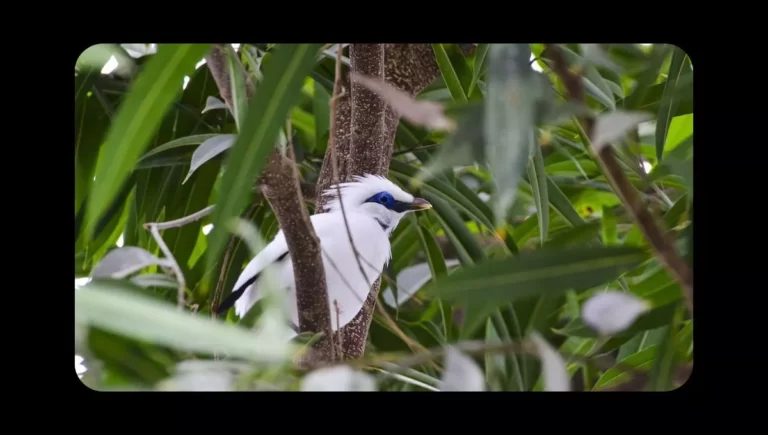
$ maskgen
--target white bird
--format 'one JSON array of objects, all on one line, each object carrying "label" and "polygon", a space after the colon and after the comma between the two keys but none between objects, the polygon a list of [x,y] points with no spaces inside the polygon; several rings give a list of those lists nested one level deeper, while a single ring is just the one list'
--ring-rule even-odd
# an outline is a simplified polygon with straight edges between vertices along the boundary
[{"label": "white bird", "polygon": [[[407,213],[431,208],[431,204],[406,192],[384,177],[367,174],[353,177],[355,181],[334,186],[322,193],[332,198],[325,207],[326,213],[311,215],[310,220],[319,239],[327,285],[332,330],[336,331],[351,321],[361,309],[375,280],[379,277],[391,257],[391,247],[389,238],[403,216]],[[274,276],[280,288],[288,292],[287,309],[294,326],[298,325],[298,316],[293,267],[284,233],[281,229],[269,244],[251,260],[238,278],[230,295],[218,306],[217,313],[224,313],[234,304],[236,316],[242,318],[264,295],[259,286],[261,273],[267,267],[274,267]],[[359,265],[350,240],[350,235],[360,257]],[[349,229],[349,234],[342,212],[342,203]],[[339,199],[338,190],[342,193]],[[360,270],[361,265],[365,273]]]}]

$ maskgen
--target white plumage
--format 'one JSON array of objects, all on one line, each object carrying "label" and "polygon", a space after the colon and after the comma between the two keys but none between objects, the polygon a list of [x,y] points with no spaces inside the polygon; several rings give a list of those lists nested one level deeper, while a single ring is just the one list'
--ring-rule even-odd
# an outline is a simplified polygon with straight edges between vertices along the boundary
[{"label": "white plumage", "polygon": [[[390,235],[404,215],[409,212],[431,208],[427,201],[414,197],[383,177],[371,175],[354,177],[355,181],[340,184],[341,198],[335,185],[322,194],[332,198],[326,206],[327,213],[312,215],[310,219],[320,242],[328,291],[332,330],[337,330],[351,321],[361,309],[373,283],[380,275],[391,256]],[[248,264],[239,277],[230,296],[220,305],[218,312],[224,312],[234,304],[236,315],[242,318],[264,295],[259,290],[261,272],[267,267],[274,268],[275,276],[280,287],[288,292],[286,300],[288,313],[294,325],[298,325],[298,317],[293,268],[284,234],[281,229],[272,241]],[[357,262],[350,240],[350,235],[360,256],[360,266]],[[349,234],[342,213],[342,202],[347,219]],[[361,264],[365,274],[360,270]]]}]

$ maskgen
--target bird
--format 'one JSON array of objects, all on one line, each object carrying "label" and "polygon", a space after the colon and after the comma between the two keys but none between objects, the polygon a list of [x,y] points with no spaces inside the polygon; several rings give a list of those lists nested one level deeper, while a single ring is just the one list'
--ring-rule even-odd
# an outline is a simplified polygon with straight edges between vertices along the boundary
[{"label": "bird", "polygon": [[[431,209],[432,205],[424,199],[415,197],[384,177],[367,173],[351,177],[352,181],[336,184],[323,191],[323,195],[329,198],[323,213],[311,215],[310,221],[319,240],[327,286],[332,331],[336,331],[350,322],[361,310],[371,288],[391,259],[391,248],[390,237],[402,218],[408,213]],[[262,273],[267,267],[273,268],[279,289],[287,292],[286,305],[294,330],[298,329],[298,314],[293,267],[284,233],[281,228],[270,243],[248,263],[239,276],[230,294],[217,308],[217,314],[224,314],[234,306],[236,315],[241,319],[264,295]],[[354,242],[354,246],[361,260],[356,260],[350,237]]]}]

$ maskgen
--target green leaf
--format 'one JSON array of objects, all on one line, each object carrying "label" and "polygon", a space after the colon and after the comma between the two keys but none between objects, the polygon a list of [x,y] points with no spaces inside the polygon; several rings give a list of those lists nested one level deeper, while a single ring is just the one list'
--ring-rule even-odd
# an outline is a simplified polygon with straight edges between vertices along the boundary
[{"label": "green leaf", "polygon": [[183,312],[166,303],[119,288],[124,287],[103,281],[94,281],[75,292],[75,307],[76,323],[98,327],[107,331],[140,340],[146,341],[184,351],[207,353],[224,353],[230,357],[243,358],[259,362],[282,362],[290,358],[291,348],[283,340],[260,336],[244,329],[212,321],[208,318]]},{"label": "green leaf", "polygon": [[507,211],[514,204],[518,185],[523,175],[535,145],[534,132],[536,107],[543,93],[543,82],[540,76],[529,67],[531,53],[529,44],[493,44],[489,50],[489,63],[487,91],[485,101],[484,127],[486,142],[486,155],[495,188],[495,194],[492,199],[496,227],[501,227],[505,220]]},{"label": "green leaf", "polygon": [[274,143],[285,120],[298,98],[306,76],[310,73],[315,63],[315,57],[322,44],[288,44],[278,46],[274,51],[268,63],[264,64],[264,78],[248,108],[244,125],[226,159],[227,170],[222,179],[221,190],[228,194],[220,198],[213,215],[214,230],[209,234],[208,265],[213,265],[223,249],[226,240],[229,220],[240,215],[250,195],[252,185],[266,163],[266,158],[274,148]]},{"label": "green leaf", "polygon": [[226,44],[227,60],[231,96],[232,112],[238,131],[241,131],[244,120],[246,119],[248,107],[248,99],[246,89],[246,75],[245,70],[237,54],[231,44]]},{"label": "green leaf", "polygon": [[584,222],[584,221],[575,209],[571,203],[559,187],[552,181],[551,177],[547,176],[547,188],[550,201],[552,205],[571,225],[576,226]]},{"label": "green leaf", "polygon": [[686,55],[684,51],[678,47],[674,47],[673,53],[662,99],[657,117],[656,132],[656,156],[659,161],[662,159],[665,147],[669,124],[675,113],[679,104],[676,86],[680,77],[686,70]]},{"label": "green leaf", "polygon": [[432,204],[435,215],[445,231],[447,236],[457,251],[457,255],[462,264],[471,264],[481,261],[486,258],[485,253],[478,243],[477,240],[467,228],[465,223],[454,209],[446,202],[432,194],[425,192],[424,198]]},{"label": "green leaf", "polygon": [[457,69],[461,69],[466,78],[471,78],[469,69],[463,57],[461,60],[463,64],[458,62],[452,63],[446,48],[446,44],[432,44],[432,48],[436,58],[442,77],[451,93],[454,102],[461,103],[467,103],[468,99],[463,86]]},{"label": "green leaf", "polygon": [[196,170],[205,163],[223,153],[229,149],[235,141],[237,136],[232,134],[221,134],[208,139],[197,148],[195,150],[192,156],[189,169],[185,178],[182,182],[182,184],[186,183]]},{"label": "green leaf", "polygon": [[537,210],[537,214],[539,225],[540,242],[543,246],[548,236],[549,224],[549,198],[547,188],[547,179],[541,147],[536,146],[534,149],[534,156],[528,167],[528,179],[531,185],[535,205]]},{"label": "green leaf", "polygon": [[607,246],[618,244],[617,219],[613,213],[613,207],[603,206],[602,209],[602,235],[603,243]]},{"label": "green leaf", "polygon": [[161,123],[164,115],[174,100],[181,93],[183,77],[194,71],[194,66],[205,54],[209,49],[209,44],[162,44],[143,69],[131,86],[131,90],[119,108],[103,147],[102,155],[96,167],[96,177],[99,183],[94,183],[90,193],[86,221],[87,234],[91,232],[96,221],[102,214],[118,190]]},{"label": "green leaf", "polygon": [[672,388],[675,369],[678,329],[677,325],[681,323],[684,312],[679,304],[674,304],[676,309],[674,317],[668,325],[665,336],[658,348],[658,352],[655,359],[653,366],[649,374],[648,391],[666,391]]},{"label": "green leaf", "polygon": [[656,358],[658,350],[658,346],[651,346],[640,351],[623,359],[618,361],[622,368],[616,367],[607,370],[598,380],[593,388],[593,392],[608,388],[615,387],[631,379],[632,375],[624,370],[623,367],[632,368],[641,371],[648,371]]},{"label": "green leaf", "polygon": [[[489,217],[462,193],[448,183],[437,178],[433,178],[424,182],[420,189],[439,195],[443,199],[447,201],[467,214],[477,221],[485,225],[489,228],[493,228],[493,224]],[[418,174],[418,169],[408,164],[393,159],[390,164],[390,173],[404,182],[409,182]]]},{"label": "green leaf", "polygon": [[220,134],[201,134],[197,135],[194,135],[182,137],[163,144],[152,149],[146,153],[138,160],[137,165],[153,156],[177,148],[201,144],[214,137],[220,136]]},{"label": "green leaf", "polygon": [[669,125],[664,147],[664,156],[665,158],[676,150],[676,148],[684,144],[687,139],[693,136],[693,113],[689,114],[683,115],[673,117]]},{"label": "green leaf", "polygon": [[472,72],[472,80],[471,80],[468,92],[468,98],[472,98],[477,88],[477,83],[481,76],[487,68],[488,63],[487,59],[488,59],[487,55],[490,45],[488,44],[478,44],[475,53],[475,57],[474,68]]},{"label": "green leaf", "polygon": [[442,298],[460,301],[482,300],[486,303],[499,303],[564,292],[568,290],[583,290],[615,280],[622,274],[646,260],[648,255],[645,251],[634,248],[601,246],[585,248],[571,248],[559,250],[540,250],[500,260],[489,260],[471,267],[467,266],[454,272],[437,286],[430,286],[429,291]]},{"label": "green leaf", "polygon": [[[90,74],[80,74],[76,77],[75,124],[75,207],[76,214],[81,209],[92,187],[95,168],[104,136],[109,127],[110,117],[91,90],[98,71]],[[84,215],[78,218],[83,219]]]},{"label": "green leaf", "polygon": [[654,85],[658,77],[662,66],[669,53],[670,46],[663,44],[654,44],[651,49],[651,53],[645,58],[643,63],[645,67],[637,78],[637,82],[632,93],[625,100],[624,105],[625,109],[632,110],[637,110],[643,101],[650,87]]},{"label": "green leaf", "polygon": [[569,65],[579,65],[583,66],[583,70],[582,81],[586,91],[602,104],[612,110],[616,109],[615,101],[613,97],[613,93],[606,83],[606,82],[595,67],[595,66],[588,63],[578,54],[561,44],[560,48],[563,53],[566,60]]}]

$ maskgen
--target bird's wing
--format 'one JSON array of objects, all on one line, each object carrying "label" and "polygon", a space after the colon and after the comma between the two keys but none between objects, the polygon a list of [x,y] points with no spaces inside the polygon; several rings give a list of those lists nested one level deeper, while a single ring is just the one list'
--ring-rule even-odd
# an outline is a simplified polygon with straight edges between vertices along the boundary
[{"label": "bird's wing", "polygon": [[268,266],[288,260],[289,253],[286,241],[281,230],[270,243],[251,260],[239,276],[230,295],[223,301],[219,305],[216,310],[217,314],[222,314],[242,299],[248,303],[239,305],[243,305],[243,310],[238,309],[239,315],[243,316],[249,307],[259,300],[260,296],[257,290],[257,282],[263,270]]},{"label": "bird's wing", "polygon": [[[239,276],[230,295],[220,303],[216,311],[218,315],[224,313],[233,306],[235,306],[237,315],[242,317],[263,296],[258,290],[258,281],[264,269],[269,266],[282,264],[290,266],[290,256],[284,233],[281,229],[269,244],[251,260]],[[328,228],[336,221],[331,214],[311,215],[310,220],[318,234],[329,234]],[[296,284],[291,273],[289,282],[283,284],[290,288]],[[280,272],[277,276],[283,276]]]}]

